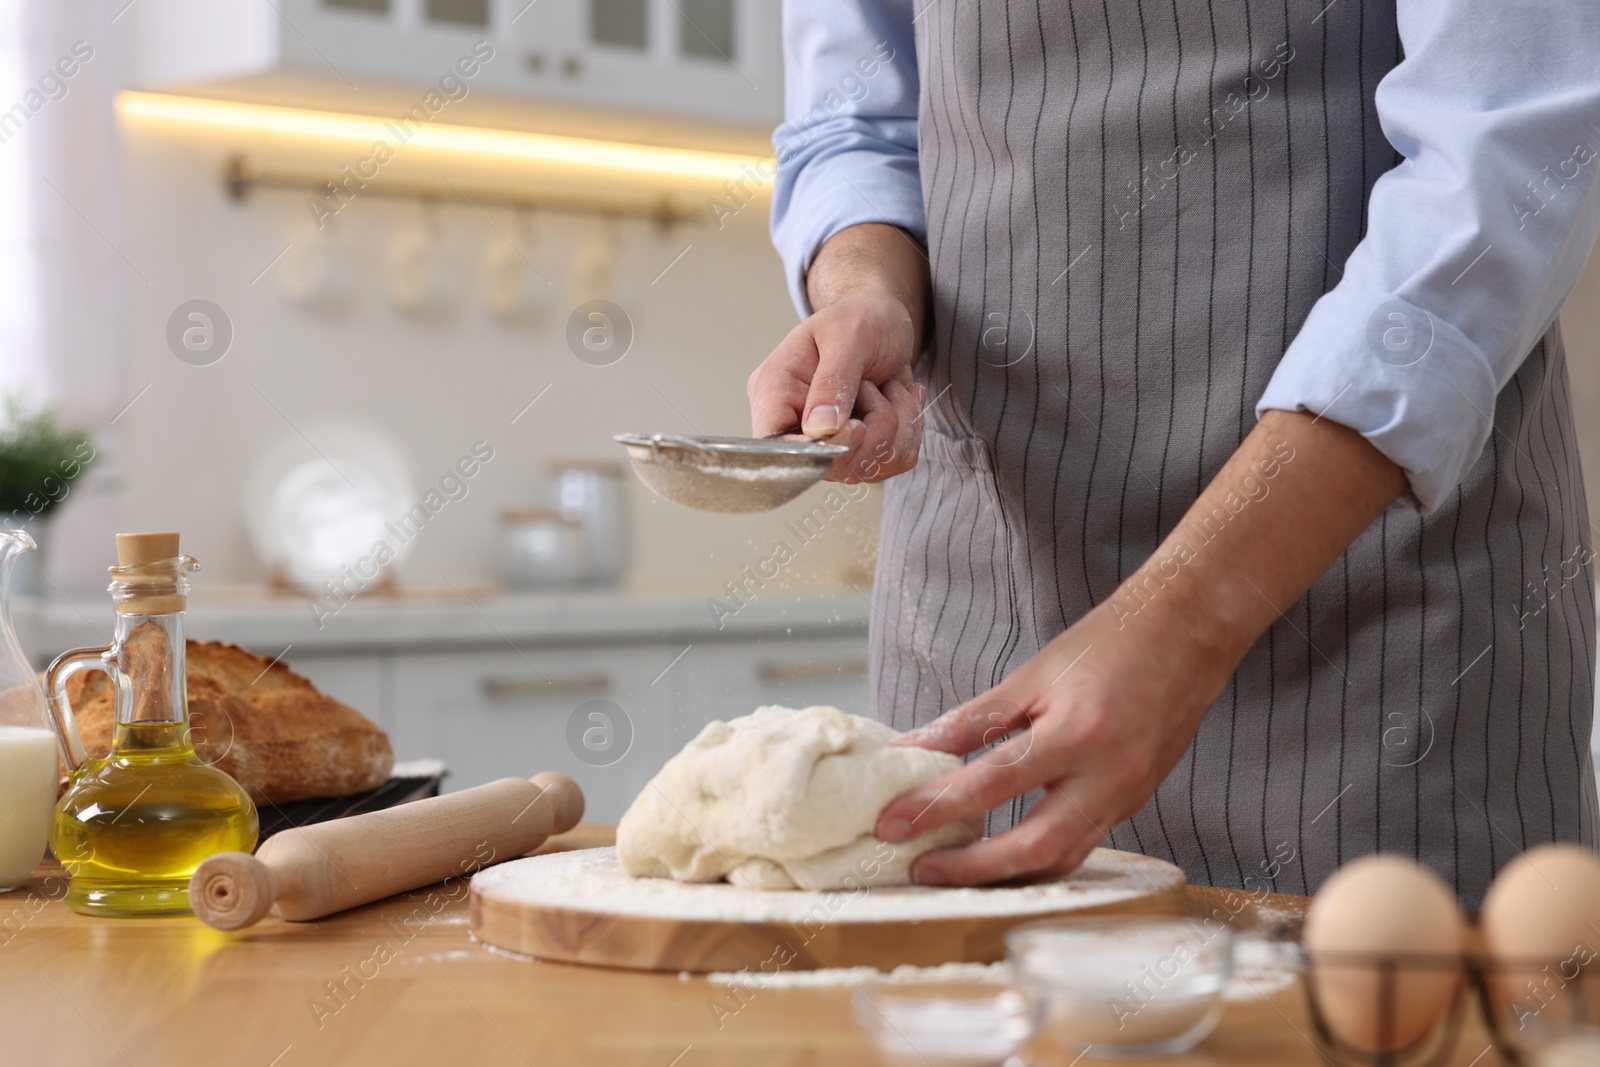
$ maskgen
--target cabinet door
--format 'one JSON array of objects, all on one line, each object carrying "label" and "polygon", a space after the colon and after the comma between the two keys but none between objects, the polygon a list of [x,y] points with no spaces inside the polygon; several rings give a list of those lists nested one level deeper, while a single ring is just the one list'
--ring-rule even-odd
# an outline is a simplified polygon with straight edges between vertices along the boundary
[{"label": "cabinet door", "polygon": [[360,85],[366,75],[421,88],[433,85],[482,40],[494,48],[494,59],[483,64],[471,85],[489,92],[686,116],[774,124],[782,117],[782,73],[779,7],[773,0],[281,0],[278,44],[284,64]]},{"label": "cabinet door", "polygon": [[778,5],[768,0],[543,0],[509,27],[518,54],[517,65],[527,91],[582,103],[763,123],[777,123],[782,112],[782,62]]},{"label": "cabinet door", "polygon": [[773,704],[797,708],[812,705],[832,705],[855,714],[869,714],[866,637],[796,637],[787,635],[717,644],[697,645],[685,659],[687,680],[692,697],[673,732],[680,743],[693,737],[706,722],[747,714],[759,706]]},{"label": "cabinet door", "polygon": [[643,645],[600,649],[531,649],[527,652],[397,653],[394,662],[396,722],[392,734],[397,758],[440,758],[451,771],[444,788],[457,790],[500,778],[555,770],[572,776],[586,792],[588,819],[614,823],[671,752],[670,726],[680,698],[682,677],[661,673],[680,649]]},{"label": "cabinet door", "polygon": [[387,731],[393,731],[392,714],[385,701],[384,655],[373,653],[358,655],[325,655],[311,654],[285,659],[285,665],[307,678],[322,692],[357,710]]},{"label": "cabinet door", "polygon": [[[293,69],[312,71],[358,89],[374,78],[416,88],[418,100],[481,41],[496,42],[489,0],[278,0],[274,4],[282,62]],[[498,57],[482,69],[486,72],[502,60]]]}]

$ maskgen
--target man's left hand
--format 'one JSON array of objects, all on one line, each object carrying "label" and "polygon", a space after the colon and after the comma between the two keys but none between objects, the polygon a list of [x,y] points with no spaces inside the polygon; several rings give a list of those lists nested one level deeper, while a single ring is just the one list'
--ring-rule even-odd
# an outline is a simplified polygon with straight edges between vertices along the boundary
[{"label": "man's left hand", "polygon": [[892,844],[958,819],[972,818],[1041,786],[1046,795],[1013,830],[960,848],[927,852],[913,868],[922,884],[973,885],[1029,874],[1066,874],[1080,864],[1113,826],[1137,812],[1182,757],[1208,709],[1252,644],[1407,486],[1405,474],[1357,432],[1306,412],[1268,411],[1147,564],[1117,590],[995,688],[898,740],[963,755],[1013,735],[950,775],[896,798],[878,817],[877,835]]},{"label": "man's left hand", "polygon": [[1162,634],[1158,619],[1117,619],[1104,603],[1050,643],[1000,685],[897,740],[963,756],[1011,735],[954,773],[898,797],[880,816],[876,834],[891,844],[956,820],[978,817],[993,807],[1041,786],[1046,794],[1015,829],[965,846],[926,853],[914,866],[914,878],[926,885],[975,885],[1025,875],[1068,873],[1082,863],[1113,826],[1139,810],[1187,749],[1209,705],[1221,692],[1234,665],[1224,652],[1180,635]]}]

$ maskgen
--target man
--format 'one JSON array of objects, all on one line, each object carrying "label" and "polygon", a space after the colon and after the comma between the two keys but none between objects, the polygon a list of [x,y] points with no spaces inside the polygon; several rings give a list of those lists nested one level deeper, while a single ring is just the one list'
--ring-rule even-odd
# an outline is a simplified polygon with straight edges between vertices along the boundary
[{"label": "man", "polygon": [[1073,868],[1101,841],[1176,861],[1196,882],[1309,893],[1344,860],[1380,849],[1414,855],[1441,873],[1475,907],[1496,868],[1538,841],[1596,841],[1596,796],[1588,756],[1595,641],[1590,537],[1556,314],[1600,228],[1599,9],[1594,4],[1471,0],[1131,0],[809,0],[785,5],[789,121],[779,130],[773,230],[804,320],[750,378],[755,434],[795,424],[851,445],[832,477],[886,479],[872,640],[874,713],[924,745],[977,756],[958,772],[889,805],[877,829],[889,841],[990,811],[988,838],[922,858],[915,876],[926,884],[968,884]]}]

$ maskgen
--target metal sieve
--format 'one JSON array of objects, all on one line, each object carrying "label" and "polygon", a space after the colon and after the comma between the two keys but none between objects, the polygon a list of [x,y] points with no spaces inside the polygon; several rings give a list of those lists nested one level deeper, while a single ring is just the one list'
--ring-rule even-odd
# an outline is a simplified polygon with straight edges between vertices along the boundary
[{"label": "metal sieve", "polygon": [[791,501],[826,475],[836,457],[848,453],[847,447],[814,441],[666,434],[616,434],[613,439],[626,446],[635,474],[659,496],[698,511],[732,514],[766,511]]}]

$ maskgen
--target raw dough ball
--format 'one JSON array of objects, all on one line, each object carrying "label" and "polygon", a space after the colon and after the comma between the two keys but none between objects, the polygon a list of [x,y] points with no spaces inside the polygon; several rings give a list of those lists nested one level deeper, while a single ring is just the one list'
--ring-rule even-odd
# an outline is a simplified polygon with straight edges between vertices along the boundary
[{"label": "raw dough ball", "polygon": [[971,841],[976,834],[963,823],[950,824],[894,846],[876,839],[871,832],[882,809],[898,794],[941,777],[962,765],[958,757],[918,747],[887,745],[895,732],[881,723],[822,705],[797,710],[769,705],[732,721],[711,723],[653,778],[623,816],[617,832],[618,857],[625,871],[637,877],[668,877],[687,882],[710,882],[724,878],[736,885],[765,889],[829,889],[908,884],[911,860],[927,850]]}]

